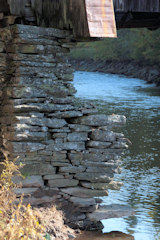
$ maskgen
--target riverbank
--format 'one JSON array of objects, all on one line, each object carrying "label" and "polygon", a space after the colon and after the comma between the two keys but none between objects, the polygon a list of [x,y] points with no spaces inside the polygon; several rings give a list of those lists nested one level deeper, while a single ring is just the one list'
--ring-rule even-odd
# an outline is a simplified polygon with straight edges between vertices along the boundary
[{"label": "riverbank", "polygon": [[115,61],[105,60],[107,61],[99,60],[95,61],[92,59],[83,60],[79,59],[70,59],[70,62],[75,69],[76,70],[81,71],[98,72],[115,74],[124,75],[131,78],[138,78],[147,81],[147,83],[154,83],[158,86],[160,86],[160,69],[158,65],[148,65],[141,62],[132,61],[128,60],[124,61],[120,61],[114,60]]},{"label": "riverbank", "polygon": [[79,235],[76,233],[80,233],[80,231],[78,230],[74,230],[67,226],[64,222],[65,222],[65,218],[62,210],[57,210],[55,205],[51,203],[52,204],[48,204],[38,207],[34,207],[34,211],[40,223],[42,223],[45,228],[46,232],[46,239],[51,240],[61,240],[74,239]]}]

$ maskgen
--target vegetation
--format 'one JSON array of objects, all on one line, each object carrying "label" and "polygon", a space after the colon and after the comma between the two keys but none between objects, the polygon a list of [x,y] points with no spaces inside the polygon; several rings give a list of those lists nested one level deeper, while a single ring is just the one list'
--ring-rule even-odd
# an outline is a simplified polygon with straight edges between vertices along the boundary
[{"label": "vegetation", "polygon": [[45,233],[44,228],[38,221],[30,205],[23,205],[23,195],[18,201],[15,194],[13,190],[18,187],[12,180],[15,174],[21,176],[19,170],[20,166],[18,166],[13,162],[6,160],[2,163],[3,167],[2,175],[1,173],[0,178],[0,240],[32,240],[38,240],[46,239],[43,234]]},{"label": "vegetation", "polygon": [[147,29],[124,29],[118,31],[118,39],[113,39],[107,38],[100,41],[95,42],[83,43],[78,44],[77,48],[72,50],[71,57],[77,59],[83,59],[104,60],[129,60],[144,61],[150,64],[155,64],[159,63],[160,59],[160,44],[159,46],[160,38],[160,30],[151,31]]}]

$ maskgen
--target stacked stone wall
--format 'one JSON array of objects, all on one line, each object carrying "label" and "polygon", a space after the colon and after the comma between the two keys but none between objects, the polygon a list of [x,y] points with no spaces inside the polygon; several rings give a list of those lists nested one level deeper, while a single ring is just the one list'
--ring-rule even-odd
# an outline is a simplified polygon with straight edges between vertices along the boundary
[{"label": "stacked stone wall", "polygon": [[[1,37],[0,38],[0,106],[2,106],[3,92],[3,88],[5,85],[6,68],[6,59],[5,44]],[[2,161],[3,160],[2,147],[3,146],[2,141],[3,143],[2,137],[2,133],[1,120],[0,123],[0,161]],[[0,119],[2,116],[1,117],[2,111],[1,113],[0,111],[1,115],[0,113]]]},{"label": "stacked stone wall", "polygon": [[[98,207],[98,200],[92,197],[108,196],[108,188],[115,189],[120,189],[121,183],[113,181],[114,173],[119,173],[119,159],[127,145],[123,134],[113,132],[112,128],[125,124],[125,117],[117,115],[107,116],[103,114],[98,114],[96,108],[90,104],[80,104],[74,96],[75,90],[72,84],[73,76],[73,70],[67,59],[68,50],[76,44],[69,32],[55,29],[21,25],[16,25],[1,30],[0,51],[1,65],[1,82],[0,99],[1,103],[0,114],[1,133],[0,138],[1,152],[11,160],[18,157],[18,162],[25,163],[22,172],[26,178],[22,180],[15,178],[14,181],[21,181],[23,188],[16,190],[17,195],[22,193],[26,196],[25,201],[29,201],[33,204],[40,204],[46,202],[50,202],[57,199],[63,199],[75,209],[76,214],[76,220],[81,223],[81,228],[84,228],[84,222],[88,222],[90,217],[89,213],[95,212]],[[69,222],[75,222],[73,215],[71,216]]]}]

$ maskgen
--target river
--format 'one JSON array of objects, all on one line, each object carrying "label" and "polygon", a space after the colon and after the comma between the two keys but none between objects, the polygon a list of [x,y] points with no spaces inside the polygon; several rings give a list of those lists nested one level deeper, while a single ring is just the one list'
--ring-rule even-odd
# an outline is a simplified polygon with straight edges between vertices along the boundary
[{"label": "river", "polygon": [[[116,219],[103,220],[104,228],[105,233],[112,231],[119,231],[134,236],[135,240],[160,240],[160,153],[160,88],[145,83],[145,81],[139,79],[127,78],[123,76],[108,74],[88,72],[75,72],[74,77],[74,85],[77,90],[76,97],[80,98],[81,101],[90,101],[97,105],[99,111],[108,114],[121,114],[127,116],[127,123],[125,127],[119,130],[124,133],[127,138],[129,138],[132,143],[122,159],[122,173],[118,175],[115,175],[115,179],[121,180],[124,184],[120,191],[109,190],[109,196],[103,198],[103,202],[107,205],[113,203],[127,204],[133,207],[136,213],[135,216]],[[83,240],[87,240],[90,238],[83,236]]]}]

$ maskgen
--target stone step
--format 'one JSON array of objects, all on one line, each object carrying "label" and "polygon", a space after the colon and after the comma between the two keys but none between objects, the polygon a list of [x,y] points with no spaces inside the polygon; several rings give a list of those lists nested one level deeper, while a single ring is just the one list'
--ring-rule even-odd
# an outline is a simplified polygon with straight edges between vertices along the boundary
[{"label": "stone step", "polygon": [[112,218],[120,218],[126,216],[131,216],[135,214],[134,210],[129,206],[125,205],[116,204],[112,204],[110,205],[103,205],[99,206],[99,207],[95,212],[87,214],[87,216],[90,221],[97,222],[101,220]]}]

